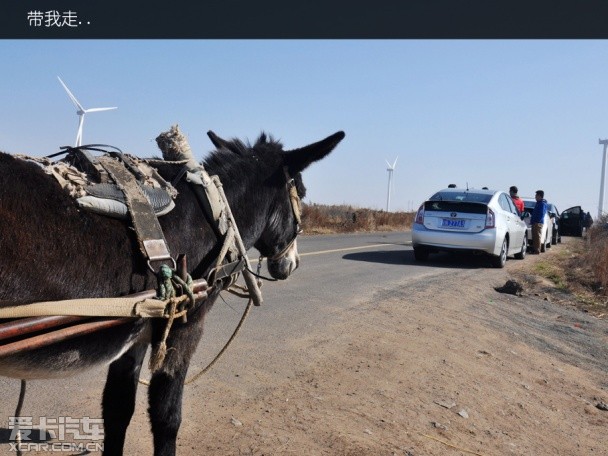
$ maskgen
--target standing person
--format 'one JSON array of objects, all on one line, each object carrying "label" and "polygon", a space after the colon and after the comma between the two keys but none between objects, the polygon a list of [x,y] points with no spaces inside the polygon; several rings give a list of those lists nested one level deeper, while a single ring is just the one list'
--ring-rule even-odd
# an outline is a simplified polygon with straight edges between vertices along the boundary
[{"label": "standing person", "polygon": [[588,229],[593,225],[593,220],[591,215],[590,212],[587,212],[585,218],[585,228]]},{"label": "standing person", "polygon": [[524,212],[525,209],[523,200],[518,196],[518,188],[515,186],[511,186],[509,190],[510,195],[520,215]]},{"label": "standing person", "polygon": [[544,190],[537,190],[535,195],[536,203],[532,213],[530,222],[532,226],[533,244],[533,254],[539,254],[541,251],[541,239],[544,226],[544,221],[548,206],[547,207],[547,202],[544,198]]}]

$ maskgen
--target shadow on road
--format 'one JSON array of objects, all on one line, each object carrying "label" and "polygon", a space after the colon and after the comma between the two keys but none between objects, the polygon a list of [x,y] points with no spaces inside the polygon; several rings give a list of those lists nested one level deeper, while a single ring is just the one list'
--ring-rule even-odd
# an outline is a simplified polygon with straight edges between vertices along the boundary
[{"label": "shadow on road", "polygon": [[[24,426],[22,426],[22,435],[26,434],[27,440],[24,438],[23,440],[29,443],[43,443],[48,442],[52,438],[50,434],[46,431],[42,431],[36,428],[32,429],[28,429]],[[0,444],[14,443],[15,441],[10,439],[13,429],[4,428],[0,428]]]},{"label": "shadow on road", "polygon": [[[413,265],[421,267],[446,268],[469,269],[487,268],[491,266],[490,259],[488,256],[463,253],[444,253],[430,254],[428,261],[420,262],[415,260],[413,250],[410,249],[406,250],[384,251],[368,251],[345,254],[342,258],[346,260],[395,265]],[[510,259],[507,261],[518,261]]]},{"label": "shadow on road", "polygon": [[342,258],[348,260],[368,262],[373,263],[392,264],[396,265],[405,264],[411,264],[414,260],[412,251],[366,251],[364,252],[357,252],[344,255]]}]

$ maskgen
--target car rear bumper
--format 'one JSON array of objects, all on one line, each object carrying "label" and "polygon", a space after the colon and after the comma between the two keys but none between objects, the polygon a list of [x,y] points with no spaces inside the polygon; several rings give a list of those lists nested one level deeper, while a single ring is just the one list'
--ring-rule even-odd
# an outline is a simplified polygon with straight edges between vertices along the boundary
[{"label": "car rear bumper", "polygon": [[413,247],[423,247],[431,250],[446,251],[470,251],[483,252],[494,255],[499,255],[502,245],[498,238],[497,233],[495,228],[486,229],[477,233],[468,233],[453,231],[449,231],[429,230],[423,225],[415,223],[412,228],[412,243]]}]

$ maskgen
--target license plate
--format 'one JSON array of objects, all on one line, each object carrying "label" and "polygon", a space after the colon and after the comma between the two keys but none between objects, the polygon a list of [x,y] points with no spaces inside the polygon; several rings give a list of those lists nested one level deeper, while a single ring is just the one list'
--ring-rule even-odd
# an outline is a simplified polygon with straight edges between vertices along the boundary
[{"label": "license plate", "polygon": [[455,219],[442,219],[442,227],[453,228],[464,228],[465,226],[465,220],[461,219],[453,220]]}]

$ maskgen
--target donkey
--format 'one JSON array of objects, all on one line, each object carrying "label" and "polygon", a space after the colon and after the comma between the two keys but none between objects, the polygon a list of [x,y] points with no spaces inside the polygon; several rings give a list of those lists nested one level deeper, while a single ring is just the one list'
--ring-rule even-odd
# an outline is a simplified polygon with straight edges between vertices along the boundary
[{"label": "donkey", "polygon": [[[35,164],[0,152],[0,304],[96,297],[115,297],[155,288],[156,280],[139,253],[136,239],[127,222],[109,218],[79,209],[72,198]],[[284,151],[281,143],[262,133],[253,145],[236,140],[227,141],[209,132],[215,149],[203,163],[209,174],[219,176],[246,248],[254,247],[267,259],[269,274],[276,279],[285,279],[298,267],[299,261],[295,239],[299,231],[288,193],[287,181],[293,179],[300,199],[306,195],[300,172],[330,153],[345,136],[343,132],[338,132],[320,141],[295,150]],[[132,322],[37,349],[0,358],[0,375],[22,379],[53,378],[64,377],[102,363],[109,365],[102,401],[105,437],[104,455],[122,455],[128,425],[134,411],[136,391],[142,362],[148,347],[159,343],[165,326],[165,321],[138,319]],[[181,415],[183,386],[189,363],[202,335],[204,318],[218,296],[220,290],[214,289],[205,300],[189,311],[186,322],[175,322],[167,340],[169,349],[162,367],[153,373],[149,387],[149,411],[155,456],[174,456]],[[221,240],[203,212],[190,184],[181,178],[175,185],[178,192],[175,209],[160,220],[170,251],[187,255],[193,279],[207,277],[221,249]],[[159,167],[159,172],[167,182],[178,178],[180,168],[168,163]]]}]

